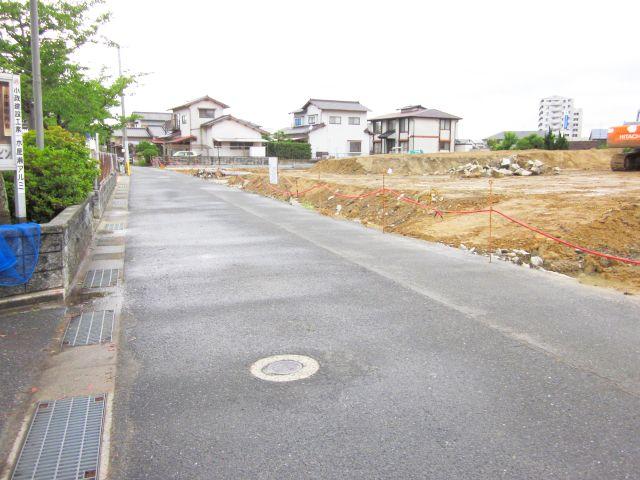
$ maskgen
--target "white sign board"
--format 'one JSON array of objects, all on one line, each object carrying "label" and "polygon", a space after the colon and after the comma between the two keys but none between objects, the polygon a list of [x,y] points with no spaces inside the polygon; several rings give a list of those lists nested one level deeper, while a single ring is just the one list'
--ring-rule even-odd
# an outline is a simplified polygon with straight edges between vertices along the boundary
[{"label": "white sign board", "polygon": [[25,185],[24,160],[22,133],[22,118],[20,77],[16,75],[0,72],[0,170],[15,171],[15,215],[20,220],[26,219]]},{"label": "white sign board", "polygon": [[278,183],[278,158],[276,157],[269,157],[269,182],[272,184],[277,185]]}]

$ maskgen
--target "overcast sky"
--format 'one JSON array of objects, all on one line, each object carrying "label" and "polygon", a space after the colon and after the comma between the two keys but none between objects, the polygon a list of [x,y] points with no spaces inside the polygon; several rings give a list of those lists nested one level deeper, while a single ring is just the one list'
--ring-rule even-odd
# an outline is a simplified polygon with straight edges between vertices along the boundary
[{"label": "overcast sky", "polygon": [[[593,128],[602,128],[633,119],[640,108],[640,41],[638,35],[640,0],[600,1],[486,1],[328,0],[316,1],[182,0],[106,0],[113,17],[102,33],[122,44],[125,70],[149,73],[127,95],[127,110],[161,111],[206,94],[231,106],[228,112],[273,130],[290,125],[289,112],[303,105],[308,98],[358,100],[370,109],[370,116],[387,113],[407,104],[420,104],[463,117],[460,137],[479,139],[503,130],[535,130],[539,98],[554,95],[571,96],[584,111],[583,137]],[[105,64],[116,71],[117,53],[104,47],[86,46],[78,54],[81,60],[95,68]]]}]

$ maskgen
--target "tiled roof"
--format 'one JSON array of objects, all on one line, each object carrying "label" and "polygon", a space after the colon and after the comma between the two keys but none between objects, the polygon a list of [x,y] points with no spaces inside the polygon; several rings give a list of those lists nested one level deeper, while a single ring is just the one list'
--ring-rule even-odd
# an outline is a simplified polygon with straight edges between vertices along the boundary
[{"label": "tiled roof", "polygon": [[248,121],[240,119],[231,115],[224,115],[206,122],[201,125],[201,127],[205,127],[214,125],[223,121],[234,121],[241,124],[246,126],[262,134],[266,134],[270,133],[263,129],[258,125]]},{"label": "tiled roof", "polygon": [[462,118],[436,109],[430,109],[424,108],[404,112],[400,111],[400,112],[391,113],[380,116],[370,119],[371,120],[378,120],[415,117],[422,118],[451,119],[458,120]]},{"label": "tiled roof", "polygon": [[188,102],[184,104],[171,108],[171,110],[175,110],[186,107],[199,102],[207,100],[211,101],[220,105],[221,107],[226,108],[230,108],[229,106],[207,95]]},{"label": "tiled roof", "polygon": [[297,113],[305,109],[310,104],[314,105],[322,110],[334,110],[351,111],[366,112],[370,110],[358,101],[329,100],[325,99],[309,99],[305,105],[301,109],[295,112]]},{"label": "tiled roof", "polygon": [[532,134],[537,134],[541,136],[544,136],[546,132],[542,131],[522,131],[506,130],[508,131],[503,131],[493,135],[485,138],[484,140],[503,140],[506,132],[515,133],[518,138],[523,138]]},{"label": "tiled roof", "polygon": [[134,111],[133,114],[143,120],[167,121],[172,119],[172,112],[146,112]]}]

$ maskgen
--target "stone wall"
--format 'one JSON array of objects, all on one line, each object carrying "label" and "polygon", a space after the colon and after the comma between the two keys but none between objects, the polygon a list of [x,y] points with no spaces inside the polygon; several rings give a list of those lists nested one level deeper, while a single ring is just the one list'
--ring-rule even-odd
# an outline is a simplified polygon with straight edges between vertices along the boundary
[{"label": "stone wall", "polygon": [[116,185],[117,176],[112,174],[81,204],[68,207],[48,223],[41,224],[41,241],[40,254],[34,274],[27,284],[14,287],[0,287],[0,307],[7,304],[22,303],[39,298],[58,299],[63,298],[69,293],[81,263],[92,241],[93,234]]}]

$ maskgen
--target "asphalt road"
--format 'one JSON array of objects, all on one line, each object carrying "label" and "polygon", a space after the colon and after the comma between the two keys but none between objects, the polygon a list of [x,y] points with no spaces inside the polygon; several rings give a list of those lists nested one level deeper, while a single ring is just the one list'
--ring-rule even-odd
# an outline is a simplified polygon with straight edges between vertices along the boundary
[{"label": "asphalt road", "polygon": [[[640,303],[633,297],[581,285],[568,278],[494,261],[451,248],[369,230],[355,223],[326,218],[308,210],[175,173],[137,168],[132,178],[125,264],[125,299],[115,403],[112,479],[409,479],[477,479],[513,478],[603,479],[638,478],[640,468]],[[290,383],[271,383],[252,377],[248,367],[261,357],[286,353],[308,355],[320,362],[320,370],[310,378]]]}]

